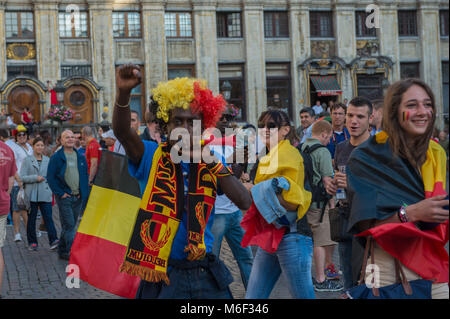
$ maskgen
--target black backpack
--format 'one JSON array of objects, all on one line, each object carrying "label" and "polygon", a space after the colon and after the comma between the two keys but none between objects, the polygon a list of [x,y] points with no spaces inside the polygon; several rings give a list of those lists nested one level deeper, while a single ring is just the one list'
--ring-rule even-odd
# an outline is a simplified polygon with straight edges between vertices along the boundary
[{"label": "black backpack", "polygon": [[322,222],[323,214],[325,210],[325,207],[331,197],[326,191],[321,179],[318,184],[314,186],[313,179],[313,164],[312,160],[311,155],[314,151],[320,148],[325,148],[325,146],[321,144],[315,144],[311,146],[306,146],[304,150],[302,151],[303,144],[298,144],[297,148],[303,158],[303,162],[305,175],[304,184],[305,189],[312,193],[312,198],[311,203],[317,203],[317,207],[322,208],[322,212],[320,222]]}]

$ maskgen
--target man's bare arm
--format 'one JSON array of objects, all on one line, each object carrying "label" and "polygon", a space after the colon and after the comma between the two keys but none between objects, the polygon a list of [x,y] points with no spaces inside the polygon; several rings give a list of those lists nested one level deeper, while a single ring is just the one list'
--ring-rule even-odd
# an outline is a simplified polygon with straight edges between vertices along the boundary
[{"label": "man's bare arm", "polygon": [[112,126],[115,135],[124,148],[127,155],[134,164],[138,165],[145,151],[145,147],[142,141],[135,131],[130,127],[131,119],[131,114],[129,104],[131,90],[141,82],[141,76],[139,68],[140,67],[130,64],[119,66],[116,72],[116,99],[113,113]]}]

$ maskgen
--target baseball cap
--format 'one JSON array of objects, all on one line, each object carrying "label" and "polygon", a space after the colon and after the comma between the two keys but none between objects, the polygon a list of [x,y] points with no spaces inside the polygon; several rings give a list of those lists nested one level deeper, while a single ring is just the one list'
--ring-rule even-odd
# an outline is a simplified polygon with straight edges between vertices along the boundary
[{"label": "baseball cap", "polygon": [[112,129],[108,130],[108,131],[103,133],[102,136],[104,138],[111,138],[117,140],[117,138],[116,138]]}]

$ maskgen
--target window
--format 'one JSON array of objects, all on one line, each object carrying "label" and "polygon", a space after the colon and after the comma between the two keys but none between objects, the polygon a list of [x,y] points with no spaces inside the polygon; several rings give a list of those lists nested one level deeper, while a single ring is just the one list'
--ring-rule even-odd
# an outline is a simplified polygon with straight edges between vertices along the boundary
[{"label": "window", "polygon": [[166,13],[164,21],[165,25],[165,33],[167,37],[179,38],[188,37],[192,37],[192,32],[191,13]]},{"label": "window", "polygon": [[272,64],[267,64],[266,67],[267,104],[269,108],[270,107],[279,109],[286,112],[292,118],[291,101],[291,87],[290,68],[290,64],[278,64],[274,63]]},{"label": "window", "polygon": [[61,77],[64,78],[72,76],[92,77],[91,66],[89,65],[77,65],[73,66],[61,66]]},{"label": "window", "polygon": [[289,33],[288,18],[287,12],[264,12],[264,30],[266,38],[285,38],[289,37]]},{"label": "window", "polygon": [[34,38],[34,27],[33,12],[5,12],[6,38]]},{"label": "window", "polygon": [[241,121],[245,121],[247,112],[246,107],[245,87],[244,66],[242,65],[230,65],[219,65],[219,89],[221,90],[221,94],[223,94],[222,89],[224,83],[231,85],[231,92],[230,97],[227,102],[239,108],[240,112],[236,117],[236,120]]},{"label": "window", "polygon": [[383,74],[375,74],[371,75],[367,74],[357,74],[357,95],[360,96],[365,97],[372,101],[383,97],[383,92],[382,83],[384,76]]},{"label": "window", "polygon": [[241,26],[241,12],[236,12],[234,13],[217,13],[217,38],[223,38],[242,37]]},{"label": "window", "polygon": [[168,68],[168,80],[172,80],[178,77],[180,78],[185,77],[191,78],[189,77],[195,77],[195,72],[194,65],[169,65]]},{"label": "window", "polygon": [[401,79],[412,78],[420,78],[420,69],[419,71],[420,63],[418,62],[410,62],[406,63],[400,63],[400,73]]},{"label": "window", "polygon": [[445,117],[446,115],[446,119],[448,122],[449,110],[449,63],[447,60],[446,62],[442,62],[442,69],[443,97],[443,111]]},{"label": "window", "polygon": [[9,79],[14,77],[23,75],[24,76],[29,76],[37,78],[37,69],[35,65],[31,65],[29,66],[7,66],[7,78]]},{"label": "window", "polygon": [[367,17],[371,14],[364,11],[357,11],[355,12],[356,32],[356,37],[376,37],[376,28],[368,28],[366,25],[366,21]]},{"label": "window", "polygon": [[113,33],[114,37],[141,37],[141,23],[140,14],[137,12],[113,12],[112,16],[113,26]]},{"label": "window", "polygon": [[449,10],[440,10],[440,35],[443,36],[449,36]]},{"label": "window", "polygon": [[88,37],[88,17],[87,12],[79,12],[79,15],[75,14],[63,12],[59,12],[59,36],[62,38],[69,38]]},{"label": "window", "polygon": [[333,37],[333,29],[332,12],[328,11],[311,11],[310,14],[310,33],[311,37]]},{"label": "window", "polygon": [[[139,65],[142,79],[142,81],[139,85],[132,89],[130,99],[130,109],[138,112],[141,122],[144,117],[145,112],[146,108],[145,97],[145,90],[144,92],[145,85],[144,81],[145,77],[145,74],[144,65]],[[120,67],[120,65],[116,65],[116,68]]]},{"label": "window", "polygon": [[398,22],[399,36],[417,36],[417,15],[415,10],[399,10],[398,13]]}]

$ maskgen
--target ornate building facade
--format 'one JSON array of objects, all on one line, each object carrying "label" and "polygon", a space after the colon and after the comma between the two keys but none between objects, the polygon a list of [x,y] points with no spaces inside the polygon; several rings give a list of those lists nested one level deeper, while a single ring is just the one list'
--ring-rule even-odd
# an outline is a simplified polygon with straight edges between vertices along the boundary
[{"label": "ornate building facade", "polygon": [[365,9],[374,1],[329,0],[120,0],[0,0],[0,107],[13,115],[16,120],[26,105],[31,108],[36,120],[42,121],[51,104],[50,87],[60,80],[65,88],[64,103],[76,112],[73,124],[97,123],[104,118],[111,119],[115,92],[115,68],[123,63],[134,63],[141,66],[144,82],[132,92],[131,106],[142,115],[151,97],[151,90],[160,81],[182,76],[193,76],[205,79],[215,93],[231,90],[228,101],[241,109],[240,120],[255,124],[259,114],[269,106],[282,108],[289,113],[295,126],[300,124],[298,114],[301,108],[315,104],[316,100],[323,102],[349,100],[357,94],[379,99],[388,84],[405,77],[420,77],[433,88],[438,106],[438,126],[442,127],[448,119],[449,8],[447,0],[406,0],[398,1],[378,0],[372,12]]}]

